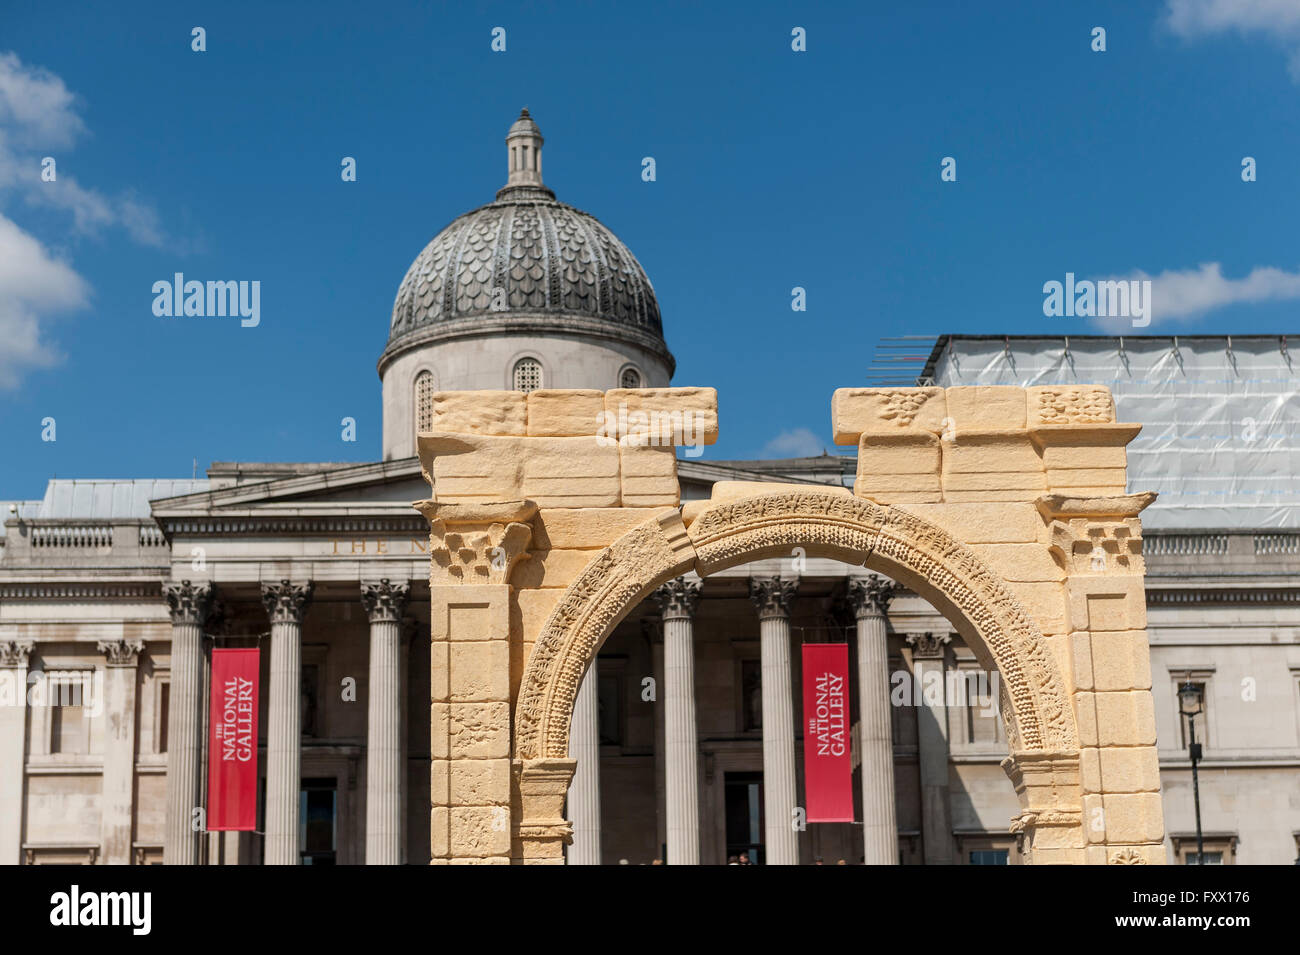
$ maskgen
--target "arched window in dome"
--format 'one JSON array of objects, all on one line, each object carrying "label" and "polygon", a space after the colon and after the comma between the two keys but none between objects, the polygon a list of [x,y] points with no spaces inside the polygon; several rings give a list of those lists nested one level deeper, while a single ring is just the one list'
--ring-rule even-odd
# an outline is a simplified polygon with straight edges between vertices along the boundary
[{"label": "arched window in dome", "polygon": [[540,362],[536,359],[531,357],[525,357],[515,363],[512,377],[514,390],[525,393],[529,393],[542,387],[542,370]]},{"label": "arched window in dome", "polygon": [[433,374],[427,370],[423,370],[417,375],[414,385],[414,400],[416,431],[418,433],[433,431],[433,397],[435,386]]},{"label": "arched window in dome", "polygon": [[638,369],[633,366],[626,366],[620,374],[619,383],[619,387],[623,389],[634,389],[642,387],[642,378]]}]

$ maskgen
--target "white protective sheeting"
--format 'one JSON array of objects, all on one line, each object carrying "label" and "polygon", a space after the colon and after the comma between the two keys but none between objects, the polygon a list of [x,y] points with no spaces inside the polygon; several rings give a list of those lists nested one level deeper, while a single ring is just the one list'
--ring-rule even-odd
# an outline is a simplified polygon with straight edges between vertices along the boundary
[{"label": "white protective sheeting", "polygon": [[953,336],[934,366],[934,385],[997,385],[1106,384],[1114,394],[1118,421],[1144,425],[1141,434],[1128,446],[1128,491],[1157,491],[1160,496],[1143,514],[1144,526],[1154,529],[1300,528],[1300,356],[1289,356],[1279,336],[1036,338],[984,339]]}]

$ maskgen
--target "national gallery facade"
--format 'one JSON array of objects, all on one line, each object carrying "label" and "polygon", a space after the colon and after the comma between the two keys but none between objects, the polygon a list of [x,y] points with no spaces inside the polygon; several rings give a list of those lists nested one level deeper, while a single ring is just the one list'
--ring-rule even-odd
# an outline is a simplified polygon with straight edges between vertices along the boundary
[{"label": "national gallery facade", "polygon": [[[759,484],[842,511],[850,500],[919,508],[992,501],[1004,509],[965,539],[981,553],[1006,554],[1016,595],[1033,602],[1072,573],[1014,542],[1091,518],[1062,491],[1116,501],[1103,547],[1140,588],[1113,640],[1127,649],[1085,676],[1065,649],[1082,753],[1068,777],[1133,832],[1099,842],[1100,861],[1185,861],[1195,847],[1189,760],[1177,689],[1190,681],[1202,690],[1200,787],[1207,862],[1290,863],[1300,852],[1300,507],[1295,373],[1283,339],[941,338],[887,405],[891,422],[919,423],[947,389],[983,388],[1003,435],[1029,431],[1024,406],[1049,385],[1072,389],[1063,419],[1091,433],[1145,425],[1116,446],[1062,489],[1060,472],[973,480],[961,492],[952,473],[911,469],[864,489],[855,454],[744,462],[613,449],[580,461],[563,451],[618,400],[666,394],[674,369],[652,283],[628,248],[594,217],[558,200],[542,180],[542,135],[525,110],[507,133],[508,179],[494,199],[454,220],[421,251],[400,284],[380,365],[384,412],[382,460],[366,464],[217,462],[198,480],[51,479],[43,499],[0,502],[0,862],[7,864],[422,864],[473,857],[503,863],[557,838],[568,864],[815,864],[1014,864],[1055,851],[1032,830],[1065,822],[1026,806],[1025,764],[1010,760],[1030,730],[992,657],[921,587],[803,547],[675,576],[636,598],[575,684],[571,722],[561,727],[528,697],[530,681],[551,666],[563,691],[565,659],[546,642],[592,562],[652,513],[682,514],[665,534]],[[206,823],[213,650],[259,649],[257,820],[252,831],[211,831]],[[804,804],[801,646],[845,644],[851,676],[853,822],[800,823]],[[1101,758],[1102,785],[1090,790],[1087,731],[1079,707],[1124,698],[1124,760]],[[710,389],[674,389],[703,430],[675,444],[709,443],[718,426]],[[535,770],[519,778],[516,721],[537,722]],[[547,770],[547,739],[566,739],[574,768]],[[445,597],[477,574],[489,582],[479,599]],[[520,639],[474,639],[485,621],[497,620]],[[515,460],[514,437],[538,441],[538,456]],[[520,491],[479,500],[483,480]],[[1051,643],[1052,612],[1034,611]],[[875,454],[861,426],[849,440]],[[1249,418],[1253,435],[1222,436]],[[945,405],[963,428],[958,393]],[[525,822],[501,822],[524,801]],[[555,805],[542,822],[528,803]]]}]

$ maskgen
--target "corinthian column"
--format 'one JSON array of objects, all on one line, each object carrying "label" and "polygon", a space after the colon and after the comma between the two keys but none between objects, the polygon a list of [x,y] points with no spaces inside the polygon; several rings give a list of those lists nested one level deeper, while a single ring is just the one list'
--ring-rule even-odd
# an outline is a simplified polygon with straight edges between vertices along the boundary
[{"label": "corinthian column", "polygon": [[569,756],[576,760],[576,768],[568,795],[568,815],[573,823],[574,839],[567,852],[567,863],[571,865],[600,865],[601,857],[600,743],[599,733],[598,660],[593,659],[580,685],[573,712],[569,748]]},{"label": "corinthian column", "polygon": [[798,590],[798,579],[751,578],[750,593],[760,619],[766,862],[772,865],[798,865],[798,833],[794,826],[794,813],[797,803],[790,645],[789,604]]},{"label": "corinthian column", "polygon": [[679,577],[662,585],[654,594],[661,610],[664,632],[664,678],[667,865],[698,865],[700,860],[698,772],[698,752],[694,684],[693,617],[702,586],[700,580]]},{"label": "corinthian column", "polygon": [[135,719],[138,658],[144,647],[143,640],[98,641],[97,649],[107,657],[101,704],[107,718],[104,745],[101,810],[101,841],[104,865],[130,865],[132,855],[133,807],[135,764]]},{"label": "corinthian column", "polygon": [[945,649],[952,639],[948,634],[917,633],[905,638],[911,647],[915,685],[919,687],[918,732],[918,755],[921,795],[923,858],[926,865],[953,864],[954,849],[950,807],[948,718],[946,708]]},{"label": "corinthian column", "polygon": [[866,578],[850,578],[848,587],[849,597],[856,617],[862,798],[863,802],[864,860],[867,865],[896,865],[898,857],[894,770],[889,688],[886,610],[899,588],[883,577],[873,575]]},{"label": "corinthian column", "polygon": [[367,865],[396,865],[401,863],[401,816],[403,781],[401,734],[401,644],[400,621],[409,593],[409,583],[395,583],[385,579],[361,584],[361,597],[370,621],[370,648],[368,702],[366,836],[365,859]]},{"label": "corinthian column", "polygon": [[163,591],[172,621],[167,738],[166,814],[164,837],[164,865],[194,865],[198,863],[199,836],[202,826],[196,828],[194,810],[200,807],[202,700],[204,657],[202,645],[202,627],[212,607],[212,587],[206,583],[195,584],[187,581],[164,583]]},{"label": "corinthian column", "polygon": [[262,583],[263,602],[271,621],[271,648],[267,746],[267,777],[265,827],[265,863],[269,865],[300,865],[299,820],[301,745],[300,723],[301,655],[301,620],[312,591],[312,582],[297,583],[283,580],[275,584]]},{"label": "corinthian column", "polygon": [[29,657],[34,645],[33,641],[0,641],[0,865],[20,865],[25,767],[27,676]]}]

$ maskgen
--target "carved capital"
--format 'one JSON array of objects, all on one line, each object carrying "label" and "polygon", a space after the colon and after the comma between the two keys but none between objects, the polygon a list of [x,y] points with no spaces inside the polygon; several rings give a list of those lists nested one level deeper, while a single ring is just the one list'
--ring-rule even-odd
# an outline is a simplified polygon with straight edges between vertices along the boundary
[{"label": "carved capital", "polygon": [[654,598],[660,609],[663,619],[690,619],[693,615],[699,600],[703,582],[681,576],[668,581],[659,587],[653,594]]},{"label": "carved capital", "polygon": [[107,667],[136,667],[138,663],[138,657],[144,648],[144,641],[139,639],[129,640],[117,640],[101,641],[97,642],[97,649],[107,657]]},{"label": "carved capital", "polygon": [[460,584],[507,584],[516,563],[529,557],[527,550],[532,538],[531,521],[537,512],[536,504],[530,501],[518,501],[493,504],[447,504],[423,500],[414,504],[430,521],[431,585]]},{"label": "carved capital", "polygon": [[263,604],[272,624],[281,623],[295,623],[300,624],[313,590],[313,582],[293,582],[287,579],[274,583],[262,583],[261,587]]},{"label": "carved capital", "polygon": [[0,641],[0,667],[7,668],[27,668],[30,654],[34,647],[34,641]]},{"label": "carved capital", "polygon": [[879,575],[873,575],[863,578],[850,578],[848,582],[848,598],[856,619],[875,615],[884,616],[891,602],[902,589],[897,583]]},{"label": "carved capital", "polygon": [[906,636],[906,641],[912,649],[913,659],[941,659],[947,646],[951,641],[951,636],[945,632],[936,634],[927,632],[910,634]]},{"label": "carved capital", "polygon": [[750,579],[750,595],[760,619],[780,618],[788,616],[789,604],[798,591],[799,582],[797,578],[787,579],[776,577],[757,577]]},{"label": "carved capital", "polygon": [[361,599],[369,618],[370,623],[395,622],[400,621],[408,599],[410,587],[409,582],[393,582],[386,578],[376,581],[362,581],[361,586]]},{"label": "carved capital", "polygon": [[537,759],[515,760],[512,767],[520,815],[516,832],[517,843],[513,853],[520,860],[562,859],[564,846],[571,843],[573,838],[572,824],[564,818],[563,811],[566,796],[576,768],[576,759],[541,758]]},{"label": "carved capital", "polygon": [[213,587],[207,582],[193,583],[187,579],[179,582],[164,582],[162,588],[163,595],[168,604],[170,615],[174,624],[186,624],[203,625],[211,613],[213,602]]},{"label": "carved capital", "polygon": [[1049,549],[1062,569],[1069,574],[1090,575],[1145,574],[1145,564],[1142,554],[1141,522],[1136,517],[1108,520],[1073,517],[1066,520],[1054,520],[1051,524]]}]

